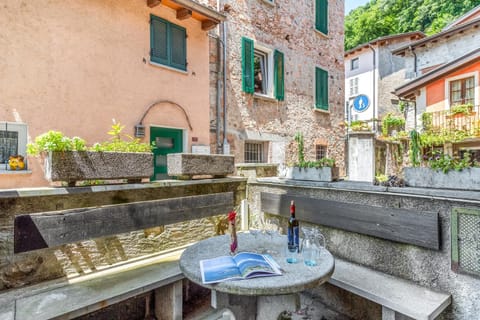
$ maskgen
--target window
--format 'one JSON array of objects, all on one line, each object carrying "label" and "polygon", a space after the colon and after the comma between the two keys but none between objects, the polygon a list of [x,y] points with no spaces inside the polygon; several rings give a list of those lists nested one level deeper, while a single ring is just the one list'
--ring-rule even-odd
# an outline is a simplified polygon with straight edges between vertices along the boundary
[{"label": "window", "polygon": [[325,145],[316,145],[316,160],[321,160],[319,159],[326,158],[327,156],[327,146]]},{"label": "window", "polygon": [[277,50],[272,50],[259,45],[255,45],[253,40],[246,38],[242,38],[242,87],[244,92],[274,97],[278,100],[284,101],[284,58],[283,53]]},{"label": "window", "polygon": [[186,71],[187,64],[186,59],[186,29],[180,26],[171,23],[158,17],[151,15],[150,24],[150,37],[151,53],[150,58],[152,62],[157,63],[178,69]]},{"label": "window", "polygon": [[27,127],[24,123],[8,122],[0,122],[0,171],[7,169],[7,166],[10,156],[17,155],[26,156],[27,132]]},{"label": "window", "polygon": [[259,142],[245,142],[244,162],[248,163],[260,163],[264,162],[264,147],[263,143]]},{"label": "window", "polygon": [[350,84],[350,96],[358,95],[358,77],[357,77],[349,80]]},{"label": "window", "polygon": [[315,27],[316,29],[324,34],[328,34],[328,0],[316,0],[315,3]]},{"label": "window", "polygon": [[449,82],[450,98],[450,106],[462,104],[470,104],[474,105],[475,99],[474,100],[475,82],[475,76],[470,77],[452,81]]},{"label": "window", "polygon": [[323,110],[328,111],[328,72],[322,69],[317,67],[315,70],[315,108]]},{"label": "window", "polygon": [[359,68],[359,58],[354,58],[356,59],[352,59],[351,62],[351,70],[355,70]]}]

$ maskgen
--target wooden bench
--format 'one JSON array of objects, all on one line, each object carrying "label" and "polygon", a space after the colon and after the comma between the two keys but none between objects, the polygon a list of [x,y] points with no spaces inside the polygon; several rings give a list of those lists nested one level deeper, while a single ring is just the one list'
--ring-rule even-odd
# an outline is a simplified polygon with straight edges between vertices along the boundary
[{"label": "wooden bench", "polygon": [[[298,217],[303,221],[367,235],[392,241],[419,246],[433,250],[439,250],[440,246],[439,220],[437,212],[413,212],[409,210],[393,208],[385,208],[359,204],[352,204],[341,202],[307,197],[289,194],[275,194],[262,192],[260,196],[261,200],[261,210],[265,213],[289,217],[289,205],[291,200],[296,200]],[[395,314],[399,313],[417,319],[435,319],[451,302],[451,294],[439,293],[405,280],[336,258],[335,270],[329,282],[336,286],[379,304],[382,305],[382,320],[395,320]]]},{"label": "wooden bench", "polygon": [[[159,319],[182,319],[182,284],[184,277],[179,268],[179,258],[182,251],[175,251],[170,253],[126,262],[122,265],[88,275],[72,279],[62,279],[46,282],[33,286],[8,291],[0,295],[0,320],[12,320],[71,319],[139,295],[155,291],[155,316]],[[211,194],[129,203],[114,205],[21,215],[15,217],[14,226],[14,249],[16,253],[46,248],[50,248],[65,244],[158,226],[229,213],[235,204],[233,192]]]}]

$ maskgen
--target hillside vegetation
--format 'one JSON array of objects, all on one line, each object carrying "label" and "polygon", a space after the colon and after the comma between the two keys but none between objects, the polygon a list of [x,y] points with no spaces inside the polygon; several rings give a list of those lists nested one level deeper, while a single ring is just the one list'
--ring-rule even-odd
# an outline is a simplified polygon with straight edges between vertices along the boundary
[{"label": "hillside vegetation", "polygon": [[447,25],[458,17],[462,15],[480,4],[480,0],[371,0],[368,4],[351,11],[345,18],[345,50],[349,50],[361,44],[366,43],[379,37],[413,31],[421,31],[429,35],[439,32]]}]

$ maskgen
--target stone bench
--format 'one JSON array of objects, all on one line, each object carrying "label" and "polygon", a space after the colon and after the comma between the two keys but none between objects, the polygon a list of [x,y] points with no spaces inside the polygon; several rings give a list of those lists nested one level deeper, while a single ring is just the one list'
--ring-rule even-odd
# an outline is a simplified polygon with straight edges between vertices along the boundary
[{"label": "stone bench", "polygon": [[451,295],[434,291],[396,277],[336,258],[335,263],[335,269],[334,273],[329,281],[331,284],[353,293],[376,303],[382,305],[382,320],[395,320],[397,313],[419,320],[426,320],[435,319],[451,302]]},{"label": "stone bench", "polygon": [[[182,251],[175,251],[168,254],[161,255],[140,261],[136,263],[131,263],[98,272],[93,275],[85,276],[61,282],[55,281],[34,286],[9,291],[0,295],[0,320],[37,320],[57,318],[70,319],[98,310],[105,307],[154,290],[155,295],[155,316],[159,319],[164,319],[165,315],[169,319],[182,319],[182,281],[184,277],[179,268],[178,261]],[[161,311],[162,317],[157,313]]]}]

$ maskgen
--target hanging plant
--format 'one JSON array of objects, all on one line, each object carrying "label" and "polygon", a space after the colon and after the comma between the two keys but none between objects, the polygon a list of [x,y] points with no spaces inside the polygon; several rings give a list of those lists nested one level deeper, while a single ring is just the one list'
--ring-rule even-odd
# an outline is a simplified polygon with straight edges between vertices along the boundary
[{"label": "hanging plant", "polygon": [[410,130],[410,159],[412,163],[413,167],[418,167],[420,164],[421,143],[420,135],[416,130],[412,130],[411,132]]}]

